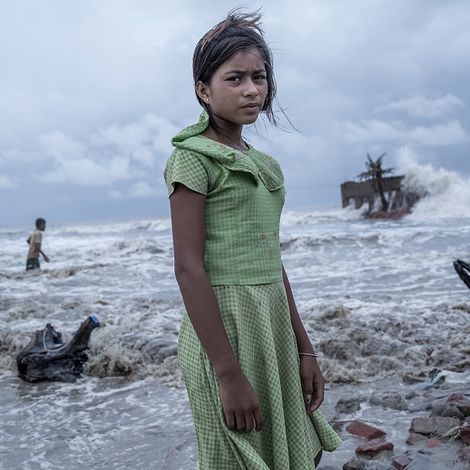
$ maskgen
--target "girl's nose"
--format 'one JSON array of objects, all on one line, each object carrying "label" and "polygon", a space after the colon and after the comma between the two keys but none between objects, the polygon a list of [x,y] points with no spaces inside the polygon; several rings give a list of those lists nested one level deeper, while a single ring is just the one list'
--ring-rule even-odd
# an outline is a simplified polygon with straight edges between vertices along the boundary
[{"label": "girl's nose", "polygon": [[248,79],[247,82],[245,89],[245,93],[247,96],[251,96],[255,95],[255,96],[259,94],[259,91],[256,85],[252,79]]}]

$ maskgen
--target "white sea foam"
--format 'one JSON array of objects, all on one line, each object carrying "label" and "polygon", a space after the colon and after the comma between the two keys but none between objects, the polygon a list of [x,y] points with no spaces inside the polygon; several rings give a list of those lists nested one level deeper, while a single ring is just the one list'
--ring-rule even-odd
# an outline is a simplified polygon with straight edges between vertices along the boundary
[{"label": "white sea foam", "polygon": [[417,156],[410,148],[404,147],[399,151],[397,158],[399,169],[405,176],[405,189],[420,195],[421,199],[414,209],[410,217],[415,222],[426,222],[438,219],[461,218],[470,218],[470,177],[465,177],[442,167],[436,168],[429,164],[418,164]]}]

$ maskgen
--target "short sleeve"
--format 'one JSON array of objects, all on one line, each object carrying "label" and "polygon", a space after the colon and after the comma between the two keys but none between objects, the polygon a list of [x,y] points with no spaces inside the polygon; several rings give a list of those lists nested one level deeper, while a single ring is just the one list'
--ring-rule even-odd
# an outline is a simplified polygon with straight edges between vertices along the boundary
[{"label": "short sleeve", "polygon": [[170,157],[168,161],[164,172],[164,176],[169,196],[174,192],[176,183],[182,184],[191,190],[207,196],[209,185],[209,172],[202,158],[193,152],[184,150],[176,149]]}]

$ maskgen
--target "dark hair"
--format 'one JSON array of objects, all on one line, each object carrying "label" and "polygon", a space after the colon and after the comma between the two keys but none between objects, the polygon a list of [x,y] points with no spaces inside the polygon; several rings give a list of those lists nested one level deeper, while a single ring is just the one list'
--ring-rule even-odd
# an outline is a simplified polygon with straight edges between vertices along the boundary
[{"label": "dark hair", "polygon": [[[260,24],[261,16],[260,12],[243,13],[238,8],[229,12],[227,18],[215,26],[202,37],[197,44],[193,56],[193,76],[195,85],[200,81],[205,84],[209,84],[213,75],[218,68],[235,53],[255,46],[260,52],[265,64],[267,78],[268,92],[262,109],[270,121],[276,124],[276,120],[272,108],[276,93],[276,85],[273,70],[272,53],[264,39]],[[198,101],[211,117],[211,108],[196,95]]]},{"label": "dark hair", "polygon": [[45,225],[46,224],[46,220],[43,218],[37,218],[35,222],[36,229],[37,227],[38,229],[41,225]]}]

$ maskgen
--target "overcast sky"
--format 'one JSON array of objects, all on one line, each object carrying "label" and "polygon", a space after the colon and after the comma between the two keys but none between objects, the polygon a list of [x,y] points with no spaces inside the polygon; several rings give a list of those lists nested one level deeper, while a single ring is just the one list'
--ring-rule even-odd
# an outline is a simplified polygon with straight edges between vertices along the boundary
[{"label": "overcast sky", "polygon": [[[395,166],[395,157],[405,148],[411,149],[418,161],[448,168],[466,175],[470,174],[470,2],[466,0],[321,0],[255,2],[156,0],[0,0],[0,225],[31,225],[36,216],[44,216],[50,224],[78,221],[134,219],[168,216],[168,202],[161,172],[172,149],[170,139],[180,129],[197,120],[200,110],[193,93],[191,59],[196,41],[234,6],[262,7],[266,37],[273,50],[280,103],[299,132],[277,130],[261,125],[244,133],[249,142],[279,159],[286,175],[287,209],[340,206],[339,184],[361,172],[367,151],[374,156],[386,151],[385,166]],[[281,120],[281,125],[289,130],[288,122]]]}]

